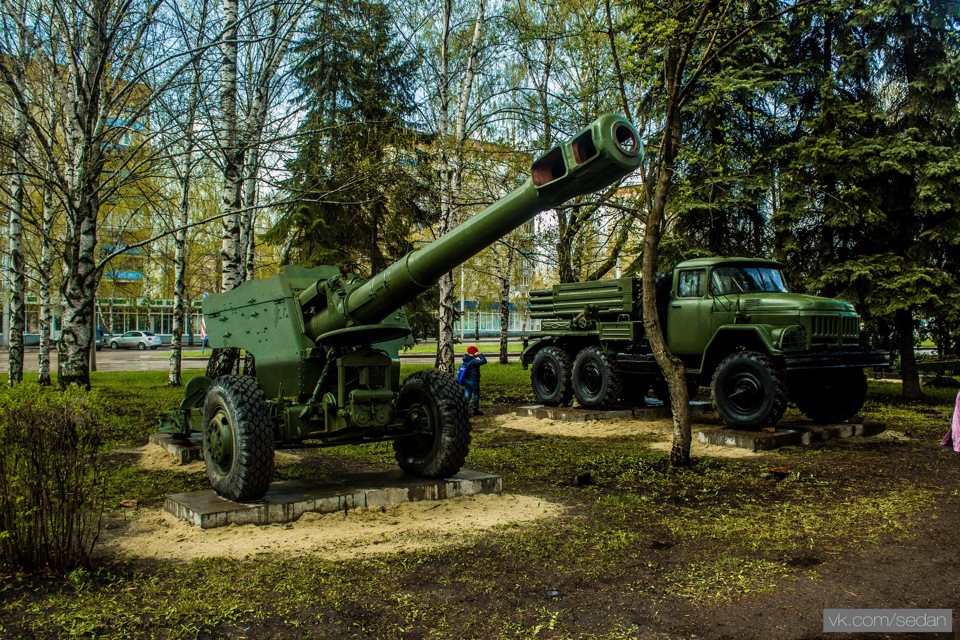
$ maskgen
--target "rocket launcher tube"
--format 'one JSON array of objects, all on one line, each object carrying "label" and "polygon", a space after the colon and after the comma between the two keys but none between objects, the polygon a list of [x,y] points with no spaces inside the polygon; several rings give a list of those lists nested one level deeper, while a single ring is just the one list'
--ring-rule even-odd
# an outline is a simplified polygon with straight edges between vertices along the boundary
[{"label": "rocket launcher tube", "polygon": [[515,190],[427,246],[412,252],[349,293],[342,304],[329,305],[307,321],[306,333],[314,338],[351,325],[378,323],[404,304],[436,283],[443,274],[450,271],[540,213],[577,196],[591,193],[614,183],[635,170],[642,162],[642,148],[636,131],[628,121],[616,115],[608,114],[599,118],[570,141],[555,147],[532,165],[531,177]]}]

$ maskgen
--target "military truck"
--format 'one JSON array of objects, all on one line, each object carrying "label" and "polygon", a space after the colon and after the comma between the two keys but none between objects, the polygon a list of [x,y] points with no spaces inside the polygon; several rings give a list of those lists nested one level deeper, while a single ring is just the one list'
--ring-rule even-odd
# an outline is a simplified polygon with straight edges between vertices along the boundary
[{"label": "military truck", "polygon": [[[872,349],[862,334],[860,320],[851,303],[789,291],[781,264],[773,260],[739,257],[690,259],[677,265],[671,273],[659,274],[655,283],[658,313],[670,351],[684,362],[687,385],[691,396],[702,386],[710,386],[712,402],[726,426],[743,429],[763,428],[779,423],[790,399],[808,417],[819,423],[845,421],[859,413],[866,398],[867,383],[864,368],[887,364],[888,353]],[[575,398],[583,407],[602,408],[621,402],[640,403],[651,389],[665,404],[669,404],[667,385],[652,354],[643,325],[641,281],[632,277],[562,285],[531,292],[531,317],[541,319],[541,329],[530,336],[534,341],[522,352],[522,365],[531,368],[532,391],[540,403],[561,406]]]}]

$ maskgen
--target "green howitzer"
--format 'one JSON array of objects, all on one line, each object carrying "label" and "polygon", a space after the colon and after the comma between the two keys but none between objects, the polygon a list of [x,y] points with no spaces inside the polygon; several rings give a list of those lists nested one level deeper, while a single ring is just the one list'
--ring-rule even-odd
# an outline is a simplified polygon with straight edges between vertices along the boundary
[{"label": "green howitzer", "polygon": [[399,348],[412,342],[403,306],[437,282],[440,277],[535,216],[570,199],[609,186],[639,167],[643,153],[636,130],[624,119],[608,114],[599,118],[570,141],[557,146],[532,164],[531,176],[521,186],[432,243],[409,254],[369,279],[342,272],[334,266],[305,267],[289,266],[270,278],[245,282],[233,290],[209,296],[202,304],[212,351],[206,374],[188,382],[181,404],[161,420],[161,431],[180,437],[202,431],[204,457],[211,484],[220,495],[235,501],[257,500],[267,492],[273,473],[273,451],[282,447],[326,446],[393,440],[397,461],[404,472],[427,477],[445,477],[457,473],[464,463],[470,443],[469,409],[453,375],[437,371],[416,372],[400,384]]}]

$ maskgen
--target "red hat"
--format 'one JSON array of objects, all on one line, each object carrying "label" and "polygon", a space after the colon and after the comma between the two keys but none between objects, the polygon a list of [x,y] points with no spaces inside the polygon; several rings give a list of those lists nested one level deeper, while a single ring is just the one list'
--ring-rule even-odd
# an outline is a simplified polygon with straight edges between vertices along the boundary
[{"label": "red hat", "polygon": [[470,345],[466,350],[466,352],[470,355],[476,355],[479,351],[477,347],[473,345]]}]

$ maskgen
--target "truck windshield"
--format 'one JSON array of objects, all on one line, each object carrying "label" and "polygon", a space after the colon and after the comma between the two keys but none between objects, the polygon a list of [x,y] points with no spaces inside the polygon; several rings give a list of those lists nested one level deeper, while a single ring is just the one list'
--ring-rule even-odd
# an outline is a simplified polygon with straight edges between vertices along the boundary
[{"label": "truck windshield", "polygon": [[785,293],[789,291],[779,268],[767,266],[763,267],[731,265],[714,268],[711,279],[711,290],[716,295],[728,295],[741,293],[762,292],[774,292]]}]

